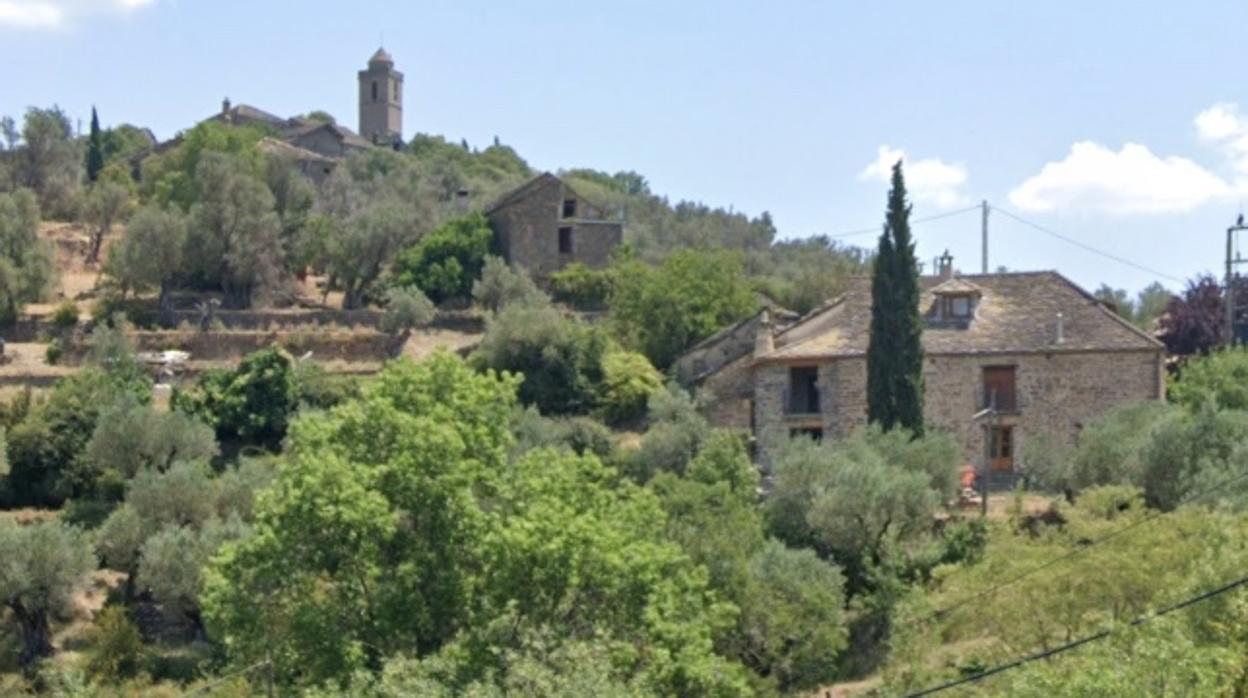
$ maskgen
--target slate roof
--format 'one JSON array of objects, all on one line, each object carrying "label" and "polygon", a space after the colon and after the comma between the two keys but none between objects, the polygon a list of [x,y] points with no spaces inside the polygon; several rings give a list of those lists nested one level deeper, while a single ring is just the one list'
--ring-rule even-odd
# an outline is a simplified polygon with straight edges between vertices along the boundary
[{"label": "slate roof", "polygon": [[[971,284],[982,293],[970,325],[962,328],[932,323],[923,332],[924,351],[929,355],[942,355],[1093,351],[1163,351],[1162,344],[1115,314],[1090,294],[1054,271],[958,276],[959,282]],[[871,310],[870,278],[855,278],[846,293],[775,337],[776,350],[755,359],[760,362],[822,359],[863,356],[867,349]],[[935,288],[950,281],[932,277],[921,278],[921,310],[926,314],[932,313]],[[1058,312],[1063,316],[1063,341],[1057,342],[1056,324]]]},{"label": "slate roof", "polygon": [[333,163],[334,159],[280,140],[269,137],[264,137],[257,144],[257,148],[263,152],[272,155],[291,158],[300,161],[306,161],[326,163]]},{"label": "slate roof", "polygon": [[378,49],[369,60],[369,64],[378,63],[384,63],[393,64],[393,59],[383,47],[379,47]]},{"label": "slate roof", "polygon": [[373,147],[372,143],[350,129],[340,125],[326,122],[312,122],[287,132],[282,136],[286,140],[293,140],[309,134],[321,129],[327,129],[346,145],[363,149]]}]

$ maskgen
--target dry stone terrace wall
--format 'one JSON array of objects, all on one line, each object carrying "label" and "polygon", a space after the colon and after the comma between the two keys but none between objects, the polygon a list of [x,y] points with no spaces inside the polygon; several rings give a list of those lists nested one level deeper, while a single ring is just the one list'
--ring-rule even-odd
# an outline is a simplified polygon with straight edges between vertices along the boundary
[{"label": "dry stone terrace wall", "polygon": [[[231,361],[275,344],[298,356],[310,351],[317,361],[379,362],[391,357],[394,349],[394,339],[391,335],[371,330],[341,331],[310,329],[288,332],[215,331],[211,332],[185,331],[137,331],[130,334],[138,351],[182,350],[190,353],[193,361]],[[79,338],[66,349],[64,361],[70,364],[81,362],[87,350],[86,343]]]},{"label": "dry stone terrace wall", "polygon": [[[967,462],[979,466],[986,456],[985,430],[971,419],[983,406],[983,368],[994,366],[1015,366],[1017,411],[999,417],[1001,424],[1015,426],[1016,467],[1025,460],[1028,440],[1043,436],[1073,443],[1083,426],[1121,405],[1164,398],[1164,364],[1159,352],[1145,350],[1112,352],[1064,352],[999,355],[938,355],[925,358],[925,414],[928,427],[953,434],[963,447]],[[766,364],[755,367],[754,388],[756,432],[762,462],[766,465],[775,443],[796,428],[822,428],[825,438],[842,438],[867,424],[865,357],[851,357],[807,365],[818,365],[819,413],[812,416],[787,416],[784,401],[789,385],[789,364]]]}]

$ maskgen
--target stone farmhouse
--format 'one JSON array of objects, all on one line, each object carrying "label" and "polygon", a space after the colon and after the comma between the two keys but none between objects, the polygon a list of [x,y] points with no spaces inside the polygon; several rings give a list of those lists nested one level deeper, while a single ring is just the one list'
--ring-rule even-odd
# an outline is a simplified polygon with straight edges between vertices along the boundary
[{"label": "stone farmhouse", "polygon": [[[962,445],[967,463],[987,471],[990,484],[1007,486],[1024,463],[1029,442],[1056,439],[1073,444],[1085,424],[1120,404],[1164,399],[1164,348],[1158,341],[1128,323],[1071,281],[1052,271],[958,276],[952,273],[952,259],[944,257],[938,275],[922,278],[921,308],[927,323],[924,333],[925,418],[929,428],[951,433]],[[679,381],[696,388],[715,424],[753,432],[764,468],[778,440],[803,434],[817,439],[839,439],[867,425],[866,360],[871,310],[870,278],[855,279],[846,293],[800,319],[766,310],[705,340],[680,358],[674,367]]]},{"label": "stone farmhouse", "polygon": [[508,263],[526,269],[536,280],[543,280],[570,264],[579,262],[592,268],[603,268],[609,263],[611,251],[622,242],[623,221],[609,217],[605,209],[588,201],[557,177],[545,172],[502,197],[484,211],[494,231],[497,248]]}]

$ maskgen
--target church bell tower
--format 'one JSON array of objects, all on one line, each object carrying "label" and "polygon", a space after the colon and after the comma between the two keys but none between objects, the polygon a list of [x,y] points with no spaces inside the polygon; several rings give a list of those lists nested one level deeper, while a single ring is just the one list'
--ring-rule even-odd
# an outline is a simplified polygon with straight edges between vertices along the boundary
[{"label": "church bell tower", "polygon": [[369,59],[367,69],[358,72],[360,95],[359,132],[362,137],[377,145],[395,146],[402,143],[402,103],[401,98],[403,75],[394,69],[393,59],[382,47]]}]

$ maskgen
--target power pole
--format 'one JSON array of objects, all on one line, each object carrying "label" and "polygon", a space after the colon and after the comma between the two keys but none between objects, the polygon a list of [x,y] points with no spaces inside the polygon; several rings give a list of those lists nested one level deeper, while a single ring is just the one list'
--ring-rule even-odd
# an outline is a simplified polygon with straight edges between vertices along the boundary
[{"label": "power pole", "polygon": [[1241,214],[1237,220],[1236,224],[1227,229],[1226,250],[1226,271],[1224,300],[1223,347],[1231,347],[1234,343],[1234,317],[1235,309],[1234,266],[1244,261],[1234,257],[1234,239],[1237,232],[1248,229]]},{"label": "power pole", "polygon": [[982,212],[981,223],[982,247],[982,266],[981,273],[985,274],[989,274],[989,235],[988,228],[989,206],[987,200],[982,200],[981,205]]}]

